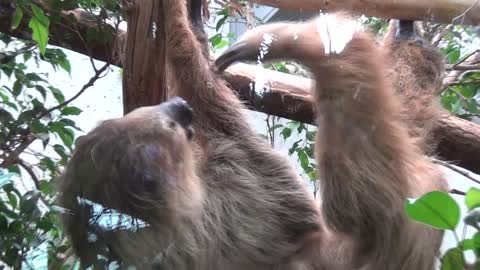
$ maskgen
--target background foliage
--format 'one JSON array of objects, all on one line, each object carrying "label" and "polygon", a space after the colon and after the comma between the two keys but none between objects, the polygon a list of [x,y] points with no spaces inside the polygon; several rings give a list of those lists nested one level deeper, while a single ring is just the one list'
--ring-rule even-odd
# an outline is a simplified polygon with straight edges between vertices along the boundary
[{"label": "background foliage", "polygon": [[[13,30],[26,24],[33,41],[18,40],[0,32],[1,47],[0,56],[0,255],[0,270],[2,265],[17,269],[37,269],[38,261],[47,258],[49,269],[65,269],[76,268],[76,261],[56,217],[56,213],[63,210],[55,206],[55,182],[70,156],[76,137],[83,132],[70,117],[82,114],[82,109],[69,105],[108,70],[108,63],[100,68],[94,67],[95,73],[83,86],[78,86],[78,94],[66,99],[61,88],[49,83],[48,74],[33,71],[31,67],[41,62],[49,63],[58,72],[71,73],[71,64],[62,49],[49,46],[49,31],[53,25],[61,24],[63,18],[60,11],[80,7],[96,18],[96,27],[88,33],[88,39],[104,43],[112,36],[106,33],[112,26],[117,28],[123,17],[123,12],[116,0],[49,0],[47,9],[38,2],[30,0],[19,0],[11,8],[14,15],[10,25]],[[313,156],[315,128],[303,123],[267,116],[266,121],[268,128],[265,138],[274,146],[280,140],[299,138],[293,142],[288,153],[301,164],[301,176],[312,182],[317,193],[318,173],[315,168]],[[433,192],[415,201],[406,202],[406,211],[414,219],[445,230],[453,230],[460,225],[462,215],[456,202],[448,194]],[[471,70],[463,73],[445,85],[441,97],[443,107],[461,117],[469,120],[479,116],[478,92],[480,88],[480,72]],[[472,27],[425,24],[426,36],[441,49],[451,67],[460,65],[477,49],[471,47],[476,36]],[[231,34],[225,35],[221,33],[222,27],[233,18],[244,18],[249,25],[263,23],[253,16],[252,7],[244,1],[232,1],[212,10],[211,16],[216,17],[215,25],[208,25],[218,32],[210,37],[211,50],[216,51],[226,48],[235,37]],[[443,255],[442,269],[463,269],[465,260],[463,254],[471,250],[477,258],[480,254],[480,234],[476,233],[472,238],[465,239],[457,234],[458,244]],[[478,211],[480,204],[480,190],[473,188],[465,195],[465,202],[469,210],[464,219],[465,224],[479,230],[480,215]],[[307,72],[295,63],[281,62],[264,66],[279,71],[307,77]],[[364,17],[363,22],[371,26],[380,35],[386,31],[386,20]]]}]

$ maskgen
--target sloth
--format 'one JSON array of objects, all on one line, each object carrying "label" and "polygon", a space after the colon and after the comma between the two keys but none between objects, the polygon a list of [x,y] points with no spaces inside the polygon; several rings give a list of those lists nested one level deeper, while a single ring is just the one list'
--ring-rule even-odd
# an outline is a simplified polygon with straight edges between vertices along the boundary
[{"label": "sloth", "polygon": [[[253,29],[243,40],[217,59],[216,65],[222,70],[237,61],[248,60],[258,51],[258,40],[267,30],[283,38],[273,43],[267,60],[293,59],[309,68],[318,83],[314,88],[319,128],[316,145],[316,156],[322,184],[322,204],[315,200],[286,157],[279,154],[251,128],[243,114],[244,107],[214,68],[206,52],[203,31],[198,29],[201,0],[163,0],[163,4],[170,86],[175,96],[162,104],[139,108],[120,118],[105,121],[80,139],[61,179],[59,203],[65,210],[61,217],[66,233],[83,268],[104,268],[113,264],[121,268],[218,270],[223,269],[295,270],[334,269],[431,269],[443,233],[409,221],[403,212],[403,202],[409,196],[418,196],[428,191],[445,189],[443,177],[416,144],[405,123],[401,107],[392,88],[385,79],[385,59],[370,37],[364,33],[356,33],[341,53],[325,56],[322,39],[315,30],[316,21],[292,25],[282,29],[274,24]],[[300,29],[300,39],[291,39],[292,28]]]},{"label": "sloth", "polygon": [[[426,149],[431,149],[429,136],[434,125],[437,108],[432,98],[441,86],[443,64],[441,54],[419,36],[418,29],[412,21],[393,21],[380,49],[367,32],[357,32],[353,21],[341,14],[325,15],[305,23],[282,22],[262,25],[249,31],[215,61],[220,72],[237,61],[254,61],[258,59],[259,49],[268,44],[261,57],[265,61],[292,60],[304,65],[312,74],[315,84],[313,91],[317,117],[316,158],[320,177],[322,205],[321,214],[325,225],[323,229],[335,238],[342,236],[343,244],[329,242],[318,246],[317,257],[320,261],[316,269],[433,269],[435,258],[442,241],[442,232],[411,221],[402,210],[406,197],[416,197],[433,190],[447,191],[447,185],[441,171],[428,158]],[[332,31],[342,32],[349,40],[345,45],[329,38],[327,26]],[[350,246],[354,252],[352,256],[345,258],[345,246]]]},{"label": "sloth", "polygon": [[392,85],[402,105],[402,115],[409,129],[409,134],[416,139],[417,144],[425,154],[430,155],[435,154],[435,149],[437,145],[437,141],[432,132],[436,125],[438,119],[441,114],[440,103],[436,101],[441,91],[445,71],[443,57],[440,51],[422,38],[419,27],[413,21],[397,20],[391,20],[389,26],[389,30],[382,41],[382,49],[385,55],[387,70],[387,77]]}]

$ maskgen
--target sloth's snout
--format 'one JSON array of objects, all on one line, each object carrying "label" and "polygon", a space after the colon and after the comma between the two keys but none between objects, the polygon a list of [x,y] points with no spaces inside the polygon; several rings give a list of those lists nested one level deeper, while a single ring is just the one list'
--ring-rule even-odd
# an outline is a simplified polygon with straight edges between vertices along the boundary
[{"label": "sloth's snout", "polygon": [[182,126],[186,131],[188,138],[191,139],[193,135],[193,130],[191,126],[193,118],[193,111],[189,104],[183,99],[179,97],[173,97],[167,101],[164,105],[166,110],[172,119]]}]

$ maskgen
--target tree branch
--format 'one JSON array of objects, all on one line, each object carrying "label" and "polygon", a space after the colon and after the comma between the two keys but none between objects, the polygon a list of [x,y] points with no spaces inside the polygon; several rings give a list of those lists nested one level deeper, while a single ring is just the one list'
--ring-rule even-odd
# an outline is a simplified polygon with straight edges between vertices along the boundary
[{"label": "tree branch", "polygon": [[69,104],[76,99],[86,90],[90,87],[94,85],[95,81],[96,81],[100,78],[104,71],[105,71],[110,67],[109,63],[105,63],[100,69],[96,69],[94,64],[92,63],[93,68],[94,66],[95,73],[86,84],[84,84],[82,88],[73,96],[69,99],[60,104],[57,105],[43,112],[38,116],[37,115],[37,119],[40,119],[54,111],[58,109],[60,109]]},{"label": "tree branch", "polygon": [[34,170],[31,165],[25,162],[24,160],[20,159],[19,158],[18,162],[21,167],[25,169],[30,176],[37,190],[40,188],[40,182]]},{"label": "tree branch", "polygon": [[453,171],[462,175],[472,181],[478,184],[480,184],[480,179],[476,178],[473,174],[465,170],[459,168],[447,162],[435,159],[432,159],[432,162],[436,164],[440,165],[449,169]]},{"label": "tree branch", "polygon": [[475,25],[480,24],[480,5],[477,0],[452,1],[448,0],[438,0],[434,1],[428,0],[405,0],[401,1],[391,0],[370,0],[366,1],[350,0],[299,0],[295,1],[287,0],[249,0],[249,2],[275,7],[282,9],[309,11],[315,12],[320,11],[332,12],[345,10],[359,14],[385,18],[392,18],[408,20],[424,21],[425,20],[440,23],[448,23]]}]

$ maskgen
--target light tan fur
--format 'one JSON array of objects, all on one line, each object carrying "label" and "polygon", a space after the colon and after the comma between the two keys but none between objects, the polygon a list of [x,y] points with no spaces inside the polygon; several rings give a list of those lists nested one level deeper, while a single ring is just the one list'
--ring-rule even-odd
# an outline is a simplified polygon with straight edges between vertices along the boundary
[{"label": "light tan fur", "polygon": [[408,126],[410,135],[418,140],[417,144],[428,154],[434,154],[436,143],[432,130],[434,129],[441,110],[439,105],[438,98],[442,85],[444,74],[444,68],[443,57],[440,51],[421,37],[419,27],[411,22],[403,22],[401,23],[413,24],[411,29],[414,33],[399,33],[399,20],[392,20],[389,25],[389,30],[384,38],[382,42],[382,47],[385,51],[386,58],[387,74],[389,80],[392,84],[402,104],[404,120]]}]

